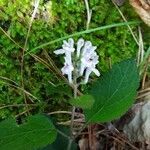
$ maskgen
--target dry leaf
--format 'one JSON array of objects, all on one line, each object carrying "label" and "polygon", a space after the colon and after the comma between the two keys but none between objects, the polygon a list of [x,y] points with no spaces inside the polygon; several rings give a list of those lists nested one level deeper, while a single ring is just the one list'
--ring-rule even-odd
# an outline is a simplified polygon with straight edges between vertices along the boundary
[{"label": "dry leaf", "polygon": [[130,0],[130,3],[134,8],[137,13],[144,22],[149,26],[150,26],[150,0]]}]

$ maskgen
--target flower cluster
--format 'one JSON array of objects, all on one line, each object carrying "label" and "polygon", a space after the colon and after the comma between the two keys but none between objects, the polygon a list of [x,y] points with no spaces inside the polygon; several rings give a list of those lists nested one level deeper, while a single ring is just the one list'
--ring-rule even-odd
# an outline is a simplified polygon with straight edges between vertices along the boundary
[{"label": "flower cluster", "polygon": [[[83,41],[85,40],[81,38],[77,41],[76,48],[75,50],[74,45],[74,40],[71,38],[67,40],[69,41],[64,40],[63,43],[62,48],[54,51],[54,53],[58,55],[61,54],[65,54],[65,58],[64,56],[65,61],[64,66],[61,70],[63,74],[68,76],[69,83],[73,83],[73,71],[76,70],[77,74],[76,73],[77,77],[79,77],[85,75],[84,82],[85,85],[88,81],[89,77],[91,73],[92,72],[93,72],[98,76],[100,76],[100,74],[98,70],[96,68],[96,64],[98,64],[98,56],[96,52],[95,51],[97,47],[96,46],[92,46],[92,43],[89,41]],[[77,59],[74,59],[75,58]]]}]

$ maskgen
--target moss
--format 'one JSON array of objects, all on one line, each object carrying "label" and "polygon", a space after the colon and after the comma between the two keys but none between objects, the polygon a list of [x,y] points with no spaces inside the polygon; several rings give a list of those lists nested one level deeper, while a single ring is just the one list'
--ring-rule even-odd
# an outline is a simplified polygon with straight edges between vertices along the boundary
[{"label": "moss", "polygon": [[[42,44],[76,32],[82,31],[86,29],[86,10],[83,1],[75,0],[68,3],[65,1],[52,0],[52,4],[41,1],[39,11],[33,23],[29,37],[27,48],[29,50]],[[63,103],[72,95],[71,89],[66,91],[68,89],[67,85],[63,88],[60,86],[65,84],[55,71],[46,68],[38,62],[28,55],[29,56],[25,56],[24,78],[25,82],[25,89],[38,98],[41,102],[45,102],[48,104],[52,104],[48,111],[54,110],[60,106],[63,110],[69,106]],[[137,46],[126,26],[123,27],[120,27],[99,31],[84,35],[81,36],[87,40],[91,40],[93,44],[97,46],[97,50],[100,57],[99,69],[103,71],[107,70],[109,66],[109,59],[111,58],[113,64],[123,59],[130,57],[135,57],[137,50]],[[0,17],[0,25],[16,42],[23,46],[28,30],[29,21],[32,14],[32,8],[30,0],[20,1],[21,0],[11,1],[1,0],[0,5],[1,10]],[[22,50],[19,48],[0,31],[0,45],[1,49],[0,53],[1,63],[2,64],[1,68],[0,75],[11,79],[15,81],[19,86],[21,81],[20,68]],[[90,0],[90,7],[92,10],[92,17],[90,25],[90,28],[95,28],[97,27],[115,23],[123,22],[122,18],[112,3],[105,0]],[[24,102],[21,90],[14,93],[14,88],[7,86],[8,90],[4,90],[0,95],[1,103],[8,104],[6,101],[6,94],[10,104]],[[63,42],[58,42],[44,48],[49,54],[56,64],[61,66],[61,62],[53,54],[53,50],[58,49]],[[130,6],[127,4],[121,7],[122,11],[128,19],[128,21],[135,20],[136,18],[135,14]],[[36,54],[48,63],[50,63],[43,53],[43,49],[39,49],[34,53]],[[3,117],[9,113],[6,111],[0,110],[0,116]],[[57,95],[53,93],[54,87],[58,88]],[[29,97],[27,96],[28,103],[32,103]],[[131,28],[136,32],[136,26]],[[1,84],[3,88],[7,85]],[[35,104],[39,101],[33,100]],[[79,37],[75,37],[76,41]],[[20,110],[24,111],[22,107]]]}]

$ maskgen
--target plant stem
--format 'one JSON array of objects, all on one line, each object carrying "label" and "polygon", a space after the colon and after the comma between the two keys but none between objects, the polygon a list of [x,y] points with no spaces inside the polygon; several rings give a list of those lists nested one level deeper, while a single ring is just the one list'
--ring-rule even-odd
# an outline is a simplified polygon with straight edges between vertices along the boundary
[{"label": "plant stem", "polygon": [[68,144],[67,150],[71,150],[71,146],[72,146],[73,139],[70,138]]},{"label": "plant stem", "polygon": [[[24,46],[22,50],[21,63],[20,67],[21,65],[21,86],[23,90],[25,89],[24,82],[24,58],[25,52],[27,49],[27,45],[29,37],[31,30],[32,24],[35,16],[37,12],[40,0],[36,1],[35,7],[30,21],[28,30],[27,35],[26,37]],[[28,105],[26,96],[25,92],[23,92],[23,96],[25,104],[26,104],[27,114],[30,115],[30,113],[27,103]]]},{"label": "plant stem", "polygon": [[[72,116],[71,116],[71,125],[70,125],[70,130],[71,130],[71,138],[69,139],[69,142],[68,142],[68,147],[67,147],[67,150],[70,150],[71,149],[71,146],[73,141],[73,125],[74,125],[75,109],[76,109],[74,105],[72,109]],[[73,89],[74,89],[74,98],[76,98],[77,97],[77,87],[79,86],[77,85],[77,79],[75,74],[75,79],[74,79],[74,86]],[[75,73],[76,74],[76,73]]]},{"label": "plant stem", "polygon": [[86,30],[90,29],[89,28],[90,20],[91,22],[92,11],[89,7],[89,3],[88,0],[84,0],[85,2],[86,9],[87,11],[87,17]]},{"label": "plant stem", "polygon": [[73,135],[73,128],[74,122],[75,110],[76,109],[75,106],[73,106],[72,111],[71,122],[71,126],[70,124],[71,130],[70,128],[71,132],[71,135]]}]

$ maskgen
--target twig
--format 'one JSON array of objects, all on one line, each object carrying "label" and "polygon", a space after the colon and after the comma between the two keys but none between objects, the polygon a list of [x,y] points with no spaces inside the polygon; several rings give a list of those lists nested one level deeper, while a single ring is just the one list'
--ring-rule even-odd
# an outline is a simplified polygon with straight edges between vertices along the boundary
[{"label": "twig", "polygon": [[6,77],[0,76],[1,79],[11,82],[18,86],[17,82],[14,81]]},{"label": "twig", "polygon": [[[129,145],[133,150],[139,150],[138,148],[133,145],[131,143],[119,136],[118,136],[118,134],[115,134],[113,133],[116,137],[112,136],[105,133],[100,133],[99,135],[103,135],[109,138],[111,138],[117,141],[118,143],[120,143],[121,145],[124,145],[123,142]],[[117,138],[116,138],[117,137]]]},{"label": "twig", "polygon": [[138,94],[145,93],[143,92],[148,92],[149,91],[150,93],[150,88],[146,88],[144,89],[143,89],[139,91],[138,90]]},{"label": "twig", "polygon": [[9,34],[6,32],[0,27],[0,29],[12,42],[20,48],[23,49],[23,47],[21,46],[11,38]]},{"label": "twig", "polygon": [[26,105],[31,106],[38,106],[40,104],[12,104],[8,105],[4,105],[0,106],[0,110],[8,107],[25,107]]},{"label": "twig", "polygon": [[[83,123],[85,123],[84,119],[80,118],[81,119],[74,119],[74,123],[78,124],[76,123],[81,124],[81,127]],[[71,120],[70,120],[63,122],[59,122],[58,124],[62,125],[66,125],[70,126],[71,124]],[[75,139],[75,138],[74,137],[74,139]]]},{"label": "twig", "polygon": [[[15,118],[16,118],[26,113],[27,113],[28,110],[26,110],[22,112],[16,115],[15,114]],[[33,108],[30,108],[32,109],[29,109],[30,112]],[[26,107],[26,104],[25,105]]]},{"label": "twig", "polygon": [[[24,68],[24,56],[27,46],[27,44],[29,36],[31,29],[32,24],[35,16],[38,9],[39,4],[40,0],[35,0],[35,7],[30,21],[28,30],[27,35],[25,41],[24,48],[22,50],[21,67],[21,85],[24,90],[24,70],[23,72]],[[27,104],[26,94],[23,92],[23,95],[25,104]],[[28,112],[27,110],[27,114],[30,114],[29,110]],[[27,109],[28,111],[28,106],[26,107]]]},{"label": "twig", "polygon": [[[75,109],[76,109],[73,105],[72,112],[71,125],[71,132],[73,132],[73,126],[75,114]],[[74,88],[74,98],[78,97],[77,96],[77,83],[75,83]],[[75,82],[76,82],[76,81],[75,80]]]},{"label": "twig", "polygon": [[[71,147],[73,140],[73,128],[74,122],[75,112],[75,108],[76,110],[75,106],[73,106],[72,111],[71,122],[70,127],[71,135],[72,139],[70,139],[68,145],[67,150],[70,150],[71,148]],[[78,87],[77,82],[76,72],[75,70],[75,74],[74,85],[74,98],[78,97],[77,96],[77,85]]]},{"label": "twig", "polygon": [[121,140],[126,143],[135,150],[140,150],[132,144],[131,143],[120,136],[117,134],[119,133],[115,134],[117,133],[112,133],[114,134],[118,137],[117,138]]},{"label": "twig", "polygon": [[140,27],[138,28],[139,32],[139,48],[137,62],[138,66],[143,62],[144,58],[144,51],[143,40],[141,31]]},{"label": "twig", "polygon": [[70,139],[70,137],[61,131],[57,128],[57,132],[63,136],[68,139]]},{"label": "twig", "polygon": [[137,96],[136,100],[143,98],[150,95],[150,92],[147,92],[141,95]]},{"label": "twig", "polygon": [[[90,23],[92,15],[92,11],[89,7],[89,5],[88,0],[84,0],[86,9],[87,11],[87,17],[86,30],[90,29],[89,28]],[[91,135],[92,131],[91,125],[88,126],[89,138],[89,143],[90,149],[92,146],[92,139]]]},{"label": "twig", "polygon": [[[67,114],[72,115],[72,112],[68,111],[53,111],[55,112],[51,112],[47,114],[49,115],[62,114]],[[75,116],[79,116],[84,117],[84,115],[80,113],[76,112],[75,111]]]},{"label": "twig", "polygon": [[56,111],[48,113],[48,115],[61,114],[70,114],[71,116],[71,112],[69,111]]},{"label": "twig", "polygon": [[92,10],[90,10],[88,0],[84,0],[87,12],[87,17],[86,30],[90,29],[89,28],[89,25],[91,20],[92,12]]},{"label": "twig", "polygon": [[[18,89],[22,91],[26,94],[32,97],[40,102],[41,101],[37,99],[39,98],[37,98],[33,95],[24,89],[20,87],[9,83],[3,82],[4,84],[8,84],[8,85]],[[33,101],[32,100],[32,102],[33,102]]]},{"label": "twig", "polygon": [[92,125],[88,125],[88,135],[89,139],[88,137],[89,141],[89,148],[92,148],[92,141],[93,143],[92,136],[93,136],[92,133]]},{"label": "twig", "polygon": [[[127,21],[125,17],[119,8],[113,0],[112,0],[112,4],[113,3],[120,14],[122,18],[126,23]],[[136,44],[139,45],[139,43],[136,36],[134,34],[130,26],[130,25],[127,24],[127,26],[130,32],[131,32],[131,36],[132,34],[134,41],[135,39]]]},{"label": "twig", "polygon": [[147,63],[145,63],[144,72],[142,82],[142,89],[144,89],[145,85],[146,75],[147,77],[147,71],[150,61],[150,55],[147,61]]}]

